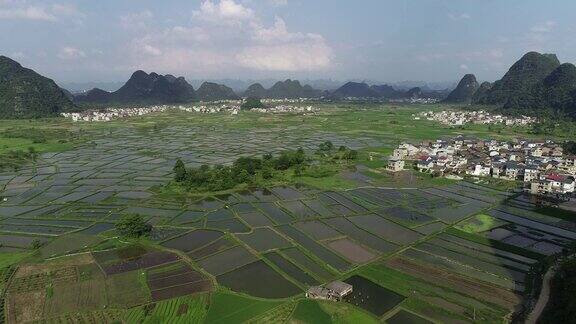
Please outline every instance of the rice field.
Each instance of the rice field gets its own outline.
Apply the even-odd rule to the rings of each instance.
[[[576,218],[539,209],[529,198],[466,181],[435,186],[428,184],[393,188],[374,175],[384,175],[381,169],[365,167],[380,161],[360,160],[347,189],[294,185],[283,185],[201,195],[167,195],[162,189],[172,178],[172,168],[177,157],[190,166],[230,164],[239,156],[258,156],[301,147],[312,154],[320,143],[327,141],[359,150],[362,156],[372,152],[386,152],[398,142],[398,134],[375,131],[353,131],[328,119],[315,123],[296,120],[284,125],[259,119],[239,122],[218,117],[178,122],[164,115],[155,117],[172,121],[155,130],[142,131],[142,125],[154,125],[158,121],[142,117],[101,131],[93,128],[94,140],[67,151],[42,154],[36,164],[26,165],[18,171],[0,171],[0,223],[0,256],[15,252],[31,257],[15,267],[14,276],[6,284],[7,322],[49,321],[204,322],[210,323],[263,322],[277,315],[289,321],[386,321],[391,323],[472,322],[475,312],[479,321],[494,322],[520,306],[525,295],[530,293],[533,270],[546,258],[562,252],[576,241]],[[336,280],[353,282],[355,293],[342,303],[319,303],[302,301],[306,288]],[[117,238],[115,225],[123,216],[136,213],[155,226],[151,238],[130,243]],[[375,111],[357,112],[342,110],[321,115],[350,121],[351,115],[367,124],[366,115],[410,120],[410,114],[400,108],[387,115]],[[451,129],[434,130],[415,136],[419,140],[437,132],[450,135]]]

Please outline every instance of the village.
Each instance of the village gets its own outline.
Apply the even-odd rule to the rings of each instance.
[[[397,172],[405,169],[407,163],[411,163],[418,171],[455,179],[461,179],[466,176],[473,177],[489,177],[522,182],[526,190],[535,195],[550,196],[558,198],[569,198],[575,191],[576,161],[576,156],[564,154],[562,146],[552,141],[526,140],[509,141],[481,140],[460,136],[447,140],[425,141],[417,145],[402,143],[394,150],[387,167],[388,171]]]
[[[243,102],[240,100],[229,100],[227,101],[217,101],[204,104],[188,106],[180,105],[154,105],[141,107],[119,108],[107,108],[95,110],[86,110],[81,112],[65,113],[60,114],[64,117],[70,119],[74,122],[104,122],[118,119],[138,116],[142,116],[153,113],[159,113],[171,110],[176,110],[193,113],[220,113],[224,112],[236,115],[242,110],[241,106]],[[255,112],[266,113],[302,113],[315,111],[316,109],[309,105],[305,106],[298,106],[282,104],[260,108],[252,108],[251,110]],[[285,102],[283,101],[273,101],[276,102]]]
[[[524,126],[532,124],[538,120],[534,117],[525,116],[517,117],[513,117],[496,114],[492,114],[484,110],[472,111],[441,110],[443,111],[428,111],[413,115],[415,121],[423,119],[430,121],[434,121],[439,122],[445,125],[454,126],[459,126],[471,123],[472,124],[503,124],[509,126]]]

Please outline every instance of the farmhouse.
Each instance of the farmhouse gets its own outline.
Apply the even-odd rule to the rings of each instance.
[[[388,164],[386,168],[388,171],[395,172],[401,171],[403,170],[405,165],[405,161],[403,160],[390,159]]]
[[[334,300],[340,300],[349,294],[353,292],[353,286],[344,282],[340,281],[334,281],[323,286],[314,286],[310,287],[306,293],[306,297],[311,299]]]

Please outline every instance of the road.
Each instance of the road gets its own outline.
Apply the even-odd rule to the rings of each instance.
[[[541,290],[536,304],[531,312],[528,316],[525,323],[528,324],[535,324],[540,317],[546,306],[549,300],[550,296],[550,287],[551,281],[555,274],[558,266],[554,265],[545,273]]]

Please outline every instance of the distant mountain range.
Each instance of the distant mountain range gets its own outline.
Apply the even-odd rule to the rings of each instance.
[[[30,69],[24,68],[17,62],[5,56],[0,56],[0,118],[34,118],[56,116],[62,112],[73,111],[75,107],[64,90],[58,87],[54,81],[39,74]]]
[[[431,90],[427,87],[402,88],[391,84],[371,85],[365,82],[348,82],[333,91],[318,90],[309,85],[303,85],[297,80],[278,81],[268,88],[259,83],[253,83],[242,93],[238,94],[230,87],[216,82],[204,82],[196,89],[182,77],[139,71],[134,72],[128,81],[117,90],[112,92],[97,88],[75,95],[66,90],[59,88],[54,81],[22,66],[17,62],[5,56],[0,56],[0,118],[33,118],[59,115],[60,113],[82,109],[76,105],[88,106],[92,104],[117,104],[121,105],[144,104],[170,104],[227,99],[237,99],[241,97],[276,98],[326,97],[332,99],[340,99],[350,97],[389,99],[433,97],[443,99],[446,103],[492,105],[511,111],[534,112],[550,109],[567,113],[576,117],[576,66],[570,63],[561,64],[555,54],[542,54],[535,52],[529,52],[512,65],[505,75],[494,83],[484,82],[480,84],[473,74],[464,75],[454,90]]]
[[[266,90],[260,83],[251,84],[244,93],[244,97],[269,98],[275,99],[294,98],[314,98],[322,96],[322,91],[314,89],[311,86],[307,85],[302,86],[299,81],[287,79],[288,80],[276,82],[273,86]]]
[[[369,85],[363,82],[348,82],[334,91],[328,94],[328,97],[334,99],[341,99],[350,97],[361,98],[390,99],[401,99],[436,98],[443,99],[446,95],[448,90],[441,91],[429,90],[425,91],[419,87],[414,87],[404,90],[400,90],[390,85]]]
[[[470,74],[465,75],[454,90],[449,94],[445,101],[453,103],[468,103],[498,106],[506,110],[514,110],[526,112],[537,112],[543,109],[551,109],[576,116],[576,67],[570,63],[561,64],[555,54],[541,54],[537,52],[528,52],[512,65],[508,71],[502,78],[493,83],[485,82],[479,85],[474,75]]]

